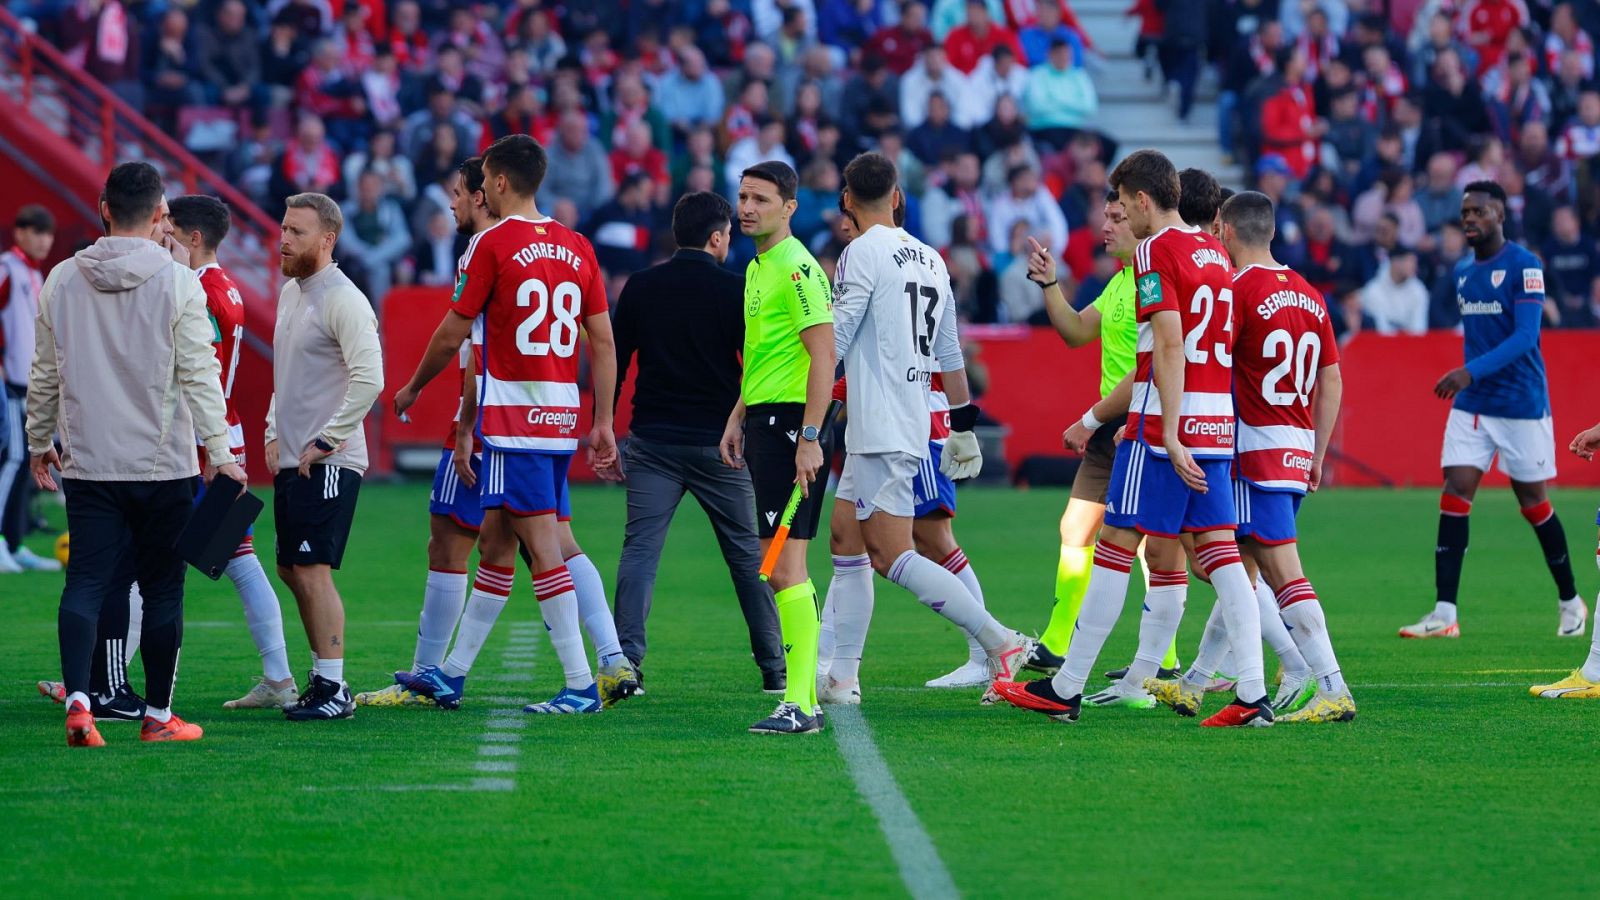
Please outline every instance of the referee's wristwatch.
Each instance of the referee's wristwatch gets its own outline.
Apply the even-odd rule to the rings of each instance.
[[[817,426],[809,425],[804,425],[800,431],[800,437],[802,440],[815,443],[819,441],[820,431]]]

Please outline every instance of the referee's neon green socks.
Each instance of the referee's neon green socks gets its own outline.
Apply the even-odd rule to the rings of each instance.
[[[818,641],[820,626],[814,586],[808,581],[776,592],[774,596],[785,652],[787,679],[784,701],[799,705],[808,716],[817,707],[816,680],[818,660]]]
[[[1055,590],[1055,601],[1048,624],[1039,641],[1052,653],[1062,657],[1066,653],[1087,588],[1093,565],[1094,547],[1071,547],[1063,545],[1060,550]]]
[[[1062,656],[1066,654],[1088,585],[1093,566],[1094,547],[1077,547],[1061,546],[1055,589],[1055,602],[1048,625],[1040,639],[1045,648],[1055,655]],[[1163,668],[1172,669],[1178,665],[1175,638],[1161,664]]]

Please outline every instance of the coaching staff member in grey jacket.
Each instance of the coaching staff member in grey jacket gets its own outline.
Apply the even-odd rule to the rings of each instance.
[[[185,564],[173,546],[192,513],[193,479],[200,471],[193,440],[198,433],[204,444],[208,467],[242,483],[247,479],[230,451],[224,400],[204,291],[196,275],[156,242],[170,233],[162,180],[153,166],[138,161],[115,167],[107,179],[101,210],[110,234],[53,269],[41,292],[27,402],[27,438],[34,481],[42,490],[57,490],[51,467],[60,468],[73,547],[58,615],[69,746],[101,746],[88,696],[97,620],[120,555],[132,551],[144,609],[142,639],[147,707],[141,740],[198,740],[202,729],[171,714],[171,700],[181,637]],[[59,431],[62,449],[58,455],[52,440]]]
[[[743,277],[720,267],[730,250],[732,211],[728,202],[712,192],[688,194],[675,205],[672,224],[677,250],[671,260],[631,276],[617,299],[614,325],[620,386],[635,355],[639,357],[629,438],[620,462],[628,489],[628,519],[617,579],[615,619],[623,650],[637,668],[646,651],[645,631],[657,570],[670,522],[686,491],[694,496],[711,520],[742,609],[765,690],[781,692],[785,688],[784,659],[778,620],[770,592],[759,580],[760,552],[749,471],[723,465],[718,447],[730,410],[738,400],[743,342]]]
[[[284,715],[296,721],[349,718],[355,706],[343,678],[346,616],[331,573],[341,565],[368,456],[362,424],[383,386],[381,353],[373,305],[333,261],[332,252],[344,225],[340,207],[325,194],[303,193],[287,197],[280,244],[281,272],[288,277],[280,292],[274,336],[274,393],[266,428],[266,458],[276,471],[274,511],[279,575],[294,593],[315,661],[306,690]]]

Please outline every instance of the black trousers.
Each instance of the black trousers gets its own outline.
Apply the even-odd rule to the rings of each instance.
[[[623,466],[627,475],[628,515],[617,579],[614,617],[623,651],[637,665],[646,653],[646,627],[659,563],[673,516],[686,493],[692,495],[706,514],[714,530],[748,629],[752,652],[762,672],[782,672],[785,666],[780,629],[771,592],[759,578],[761,558],[755,518],[755,497],[749,470],[733,470],[722,463],[717,447],[664,444],[632,436],[623,449]]]
[[[192,511],[193,487],[191,478],[149,482],[103,482],[63,478],[72,547],[57,621],[64,683],[68,692],[90,692],[98,622],[103,606],[121,578],[118,569],[130,563],[143,597],[144,617],[141,644],[145,670],[147,703],[156,708],[170,707],[181,639],[185,564],[175,548],[176,539],[187,524]],[[127,603],[125,592],[114,602]]]

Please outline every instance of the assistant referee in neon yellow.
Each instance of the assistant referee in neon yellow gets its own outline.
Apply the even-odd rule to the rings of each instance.
[[[1025,668],[1054,675],[1068,648],[1093,565],[1093,545],[1103,519],[1115,447],[1114,436],[1126,419],[1125,413],[1102,422],[1095,418],[1095,405],[1067,430],[1063,441],[1072,449],[1081,449],[1082,457],[1060,525],[1061,545],[1051,619]],[[1033,242],[1029,276],[1043,287],[1047,313],[1053,326],[1070,347],[1081,347],[1099,339],[1101,347],[1100,395],[1103,402],[1125,381],[1135,366],[1138,330],[1135,314],[1135,287],[1131,260],[1137,245],[1116,192],[1109,193],[1105,201],[1102,237],[1106,251],[1123,265],[1092,304],[1079,313],[1071,307],[1057,283],[1056,265],[1048,250]],[[1162,668],[1176,668],[1176,651],[1170,648]],[[1106,407],[1126,409],[1126,401]]]
[[[744,290],[745,334],[740,398],[730,416],[719,448],[724,462],[733,467],[749,466],[755,495],[758,531],[764,556],[796,483],[805,492],[770,580],[783,638],[787,675],[784,697],[771,716],[749,727],[757,734],[803,734],[823,728],[816,697],[817,644],[820,626],[816,593],[806,570],[806,551],[821,522],[823,483],[815,481],[825,470],[822,424],[831,393],[835,364],[830,285],[819,264],[789,228],[796,207],[797,174],[786,164],[770,160],[745,169],[739,182],[737,212],[742,233],[754,239],[758,256],[747,265]]]

